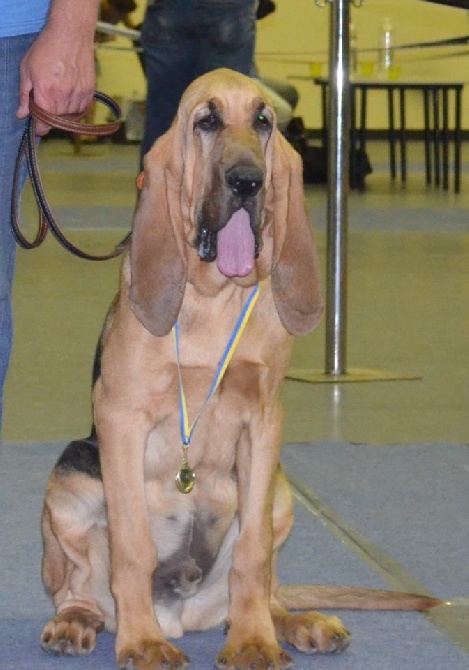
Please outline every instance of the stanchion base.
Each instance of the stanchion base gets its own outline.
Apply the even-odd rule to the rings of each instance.
[[[401,374],[379,369],[351,368],[345,374],[333,375],[320,370],[297,368],[289,368],[285,376],[286,379],[311,383],[345,383],[389,381],[410,381],[423,379],[421,376],[409,375]]]

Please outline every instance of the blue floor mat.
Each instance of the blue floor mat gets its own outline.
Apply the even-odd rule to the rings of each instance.
[[[451,208],[442,209],[421,207],[415,208],[393,206],[392,208],[378,207],[368,205],[364,207],[351,202],[348,219],[351,232],[377,232],[396,233],[411,232],[420,233],[424,232],[445,233],[467,233],[469,229],[467,211],[463,209]],[[316,230],[324,232],[327,228],[327,210],[325,205],[311,207],[311,215]]]
[[[63,444],[14,443],[0,447],[0,524],[1,550],[0,590],[2,605],[0,612],[0,670],[77,670],[81,669],[106,670],[115,668],[113,646],[115,637],[107,632],[100,635],[96,651],[90,657],[62,658],[47,655],[39,649],[38,639],[43,626],[52,612],[51,604],[42,589],[40,577],[41,545],[39,523],[45,482]],[[287,648],[294,658],[296,669],[367,670],[441,670],[449,666],[452,670],[467,670],[469,657],[443,635],[422,615],[415,613],[348,612],[340,614],[353,636],[352,646],[343,654],[324,657],[306,656]],[[345,544],[329,533],[327,529],[301,505],[297,505],[295,528],[280,557],[280,574],[284,582],[340,583],[378,587],[386,586],[383,580]],[[353,471],[353,450],[361,451],[362,445],[341,445],[351,450],[345,467],[332,467],[335,458],[342,457],[339,445],[288,446],[285,450],[285,460],[290,469],[300,468],[302,477],[310,485],[320,484],[330,469],[332,482],[322,482],[329,503],[340,509],[344,499],[343,488],[353,488],[349,480],[354,471],[366,493],[365,498],[371,498],[366,481],[360,478],[361,469],[358,463]],[[213,667],[213,662],[224,641],[222,629],[201,633],[186,634],[178,643],[192,659],[191,669],[202,670]],[[360,510],[360,518],[353,516],[362,531],[375,535],[374,525],[383,521],[375,515],[363,513],[367,528],[360,525],[365,500],[349,505],[351,518],[357,505]],[[438,517],[435,521],[435,531],[448,541],[447,530],[438,526],[447,519]],[[403,559],[401,543],[407,539],[395,532],[399,536],[393,544],[397,554]],[[382,495],[374,505],[382,508],[390,505],[384,490]],[[401,495],[394,486],[394,496],[402,507],[407,490]],[[314,452],[328,450],[328,458],[311,459]],[[422,553],[424,563],[427,558],[436,565],[438,557],[427,557]],[[364,458],[363,468],[366,475],[369,458]],[[415,491],[408,500],[410,505],[415,504]],[[463,574],[467,567],[466,561],[459,566]],[[432,498],[432,490],[427,486],[427,498]],[[440,586],[449,589],[450,579]],[[458,565],[459,555],[454,559],[453,566]],[[455,575],[454,588],[456,593],[458,580]],[[449,453],[444,462],[452,462]],[[414,544],[419,547],[419,535]]]
[[[320,442],[312,444],[291,445],[284,448],[283,457],[286,467],[309,484],[326,504],[330,505],[351,525],[412,572],[415,577],[437,596],[445,599],[469,596],[469,564],[467,557],[469,540],[469,445],[432,444],[396,445],[373,445],[336,442]]]

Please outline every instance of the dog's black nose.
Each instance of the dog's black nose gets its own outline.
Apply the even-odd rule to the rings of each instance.
[[[227,171],[225,178],[228,185],[234,194],[243,197],[251,197],[256,195],[262,187],[264,179],[264,174],[260,169],[254,166],[236,166]]]

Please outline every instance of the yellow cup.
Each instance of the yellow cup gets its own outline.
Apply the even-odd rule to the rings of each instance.
[[[366,77],[372,77],[374,72],[374,69],[375,65],[373,61],[364,61],[359,63],[359,69],[361,76]]]
[[[398,65],[392,65],[388,68],[387,72],[387,76],[388,80],[395,80],[399,79],[401,70],[401,67]]]
[[[311,77],[316,78],[321,77],[323,64],[322,62],[312,62],[309,64],[309,68]]]

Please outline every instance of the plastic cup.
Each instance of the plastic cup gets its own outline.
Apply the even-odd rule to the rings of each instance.
[[[322,73],[322,69],[323,63],[321,62],[311,62],[309,65],[310,74],[312,78],[316,78],[321,77]]]
[[[401,67],[398,65],[390,65],[387,71],[387,75],[388,80],[395,80],[399,79],[401,70]]]
[[[364,61],[359,63],[359,69],[361,76],[366,77],[372,77],[374,73],[374,69],[375,65],[373,61]]]

